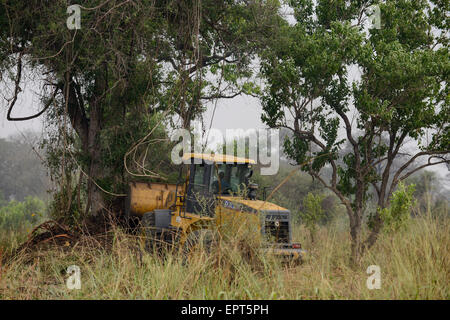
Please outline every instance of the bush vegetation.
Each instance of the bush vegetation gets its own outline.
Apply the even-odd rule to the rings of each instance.
[[[357,269],[348,267],[348,258],[350,242],[348,232],[344,231],[335,223],[317,228],[316,242],[312,245],[304,226],[294,225],[294,240],[301,242],[308,251],[308,257],[302,265],[292,266],[284,264],[270,256],[257,253],[249,259],[241,252],[239,240],[221,244],[209,255],[202,251],[196,251],[186,264],[178,253],[167,253],[164,258],[143,250],[139,238],[125,234],[118,229],[111,231],[112,245],[109,250],[100,249],[94,239],[83,244],[79,243],[68,247],[50,247],[18,255],[0,270],[0,299],[450,299],[448,284],[450,229],[449,220],[439,221],[429,215],[413,219],[406,229],[391,234],[383,233],[377,243],[363,258]],[[66,271],[68,266],[76,264],[81,268],[82,290],[67,290],[65,283],[68,277]],[[380,265],[382,286],[380,290],[369,290],[366,286],[367,275],[366,270],[369,265]]]
[[[13,247],[25,239],[27,234],[38,224],[47,218],[46,204],[42,200],[36,197],[29,196],[25,197],[24,201],[14,201],[16,200],[8,201],[4,200],[0,193],[0,246],[8,247]]]

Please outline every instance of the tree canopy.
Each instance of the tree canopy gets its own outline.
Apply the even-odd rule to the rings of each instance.
[[[262,73],[266,79],[266,87],[262,99],[264,112],[261,119],[271,127],[287,128],[293,133],[292,138],[285,139],[284,148],[289,157],[336,194],[345,206],[349,215],[352,239],[352,257],[355,262],[364,249],[373,245],[383,224],[378,210],[374,214],[375,223],[367,241],[361,240],[361,226],[370,188],[375,190],[378,208],[389,207],[390,199],[399,182],[422,168],[450,161],[445,157],[450,151],[448,78],[449,72],[448,21],[444,13],[448,8],[448,2],[395,0],[389,1],[317,1],[303,0],[289,2],[294,9],[296,23],[283,27],[277,40],[263,55]],[[372,4],[380,8],[381,28],[374,28],[364,24],[370,14],[368,10]],[[409,154],[400,167],[392,172],[393,161],[401,152]],[[340,153],[346,140],[352,146],[346,154]],[[332,173],[329,179],[323,175],[325,166],[331,167]],[[411,154],[414,150],[405,148],[406,142],[415,144],[419,149]],[[421,157],[428,157],[426,162],[411,168]],[[382,164],[382,171],[376,171],[377,164]]]
[[[23,1],[3,0],[0,5],[0,70],[3,76],[9,73],[14,86],[7,104],[7,118],[11,121],[27,120],[45,113],[54,129],[47,139],[55,156],[61,160],[56,171],[62,181],[69,189],[67,193],[71,195],[70,172],[77,168],[83,172],[87,187],[86,211],[95,214],[108,206],[105,202],[106,194],[119,196],[123,195],[128,177],[167,179],[163,172],[159,172],[153,165],[166,157],[167,152],[158,152],[155,143],[165,141],[165,148],[169,146],[164,127],[169,121],[171,115],[177,114],[182,121],[180,126],[189,128],[190,122],[204,110],[204,103],[212,99],[231,97],[243,93],[252,93],[257,90],[250,80],[253,72],[249,66],[261,39],[271,32],[270,28],[277,19],[278,1],[243,1],[177,0],[143,1],[99,0],[84,1],[80,9],[80,29],[69,29],[65,23],[69,17],[67,9],[76,2],[58,1]],[[14,106],[21,91],[25,70],[32,70],[43,82],[41,111],[28,117],[17,118],[14,114]]]

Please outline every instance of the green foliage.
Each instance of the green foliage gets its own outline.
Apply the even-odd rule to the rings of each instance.
[[[381,30],[373,29],[369,38],[362,28],[355,28],[348,23],[361,9],[361,3],[354,1],[335,1],[321,0],[314,8],[313,1],[291,1],[298,23],[293,26],[286,26],[280,31],[284,36],[263,54],[262,70],[268,82],[262,100],[264,112],[261,119],[272,127],[289,125],[298,133],[284,143],[286,153],[299,164],[307,160],[310,143],[318,147],[317,141],[321,142],[320,148],[312,151],[312,156],[323,156],[315,159],[311,166],[304,166],[305,170],[317,172],[336,157],[342,141],[337,139],[337,129],[344,124],[342,115],[349,111],[349,102],[353,98],[358,115],[355,120],[360,130],[367,130],[361,135],[359,156],[364,159],[368,154],[372,158],[384,156],[387,151],[374,142],[375,128],[392,132],[399,136],[403,133],[417,140],[424,135],[427,128],[438,128],[430,144],[423,148],[448,150],[448,126],[449,116],[445,85],[448,75],[448,48],[433,49],[429,44],[434,40],[439,43],[440,39],[433,39],[425,32],[431,25],[424,12],[428,4],[422,1],[416,4],[410,1],[393,1],[381,6],[384,25]],[[339,174],[341,182],[337,188],[346,195],[355,194],[355,154],[347,155],[346,166],[341,168]],[[363,81],[351,80],[349,67],[352,63],[361,66]],[[287,121],[286,114],[295,114],[296,128]],[[376,177],[368,174],[364,183],[371,183]],[[414,28],[406,16],[417,22]],[[308,105],[316,100],[315,107]],[[314,13],[319,20],[313,19]]]
[[[190,128],[190,123],[204,111],[204,103],[210,100],[242,94],[256,94],[260,91],[252,78],[254,74],[251,64],[257,50],[265,46],[264,41],[281,19],[278,14],[279,1],[186,1],[174,0],[112,1],[94,0],[84,1],[81,10],[81,30],[69,30],[66,26],[68,2],[16,1],[2,0],[0,6],[0,74],[9,74],[11,81],[15,81],[17,67],[23,64],[24,68],[42,76],[46,83],[42,92],[42,102],[52,102],[47,112],[49,132],[45,142],[52,176],[58,184],[66,183],[66,173],[82,169],[90,178],[87,184],[88,199],[96,198],[91,203],[92,214],[97,214],[101,207],[110,208],[107,197],[96,188],[96,184],[112,193],[123,193],[129,179],[147,178],[150,171],[163,179],[171,169],[167,164],[167,131],[163,126],[180,126]],[[138,175],[129,175],[124,165],[124,154],[154,128],[163,111],[166,117],[161,126],[137,152],[131,154],[131,170]],[[23,52],[22,64],[17,63]],[[50,99],[54,91],[55,99]]]
[[[34,142],[39,138],[36,134],[31,132],[27,132],[22,136],[11,136],[6,139],[0,139],[0,189],[3,193],[3,197],[8,200],[13,199],[20,201],[24,200],[26,196],[30,195],[45,198],[49,182],[46,176],[46,170],[44,165],[32,149],[35,145]]]
[[[40,221],[46,216],[46,207],[43,201],[36,197],[27,196],[24,201],[20,202],[16,201],[11,201],[7,203],[3,201],[3,204],[0,208],[0,230],[21,230],[28,229],[35,225]]]
[[[70,224],[76,223],[82,217],[84,217],[84,212],[82,204],[84,204],[85,200],[85,196],[80,193],[80,202],[78,196],[78,188],[84,189],[86,185],[75,186],[70,181],[62,186],[61,190],[57,191],[53,193],[53,197],[48,209],[48,214],[51,218],[56,220],[63,219],[65,223]],[[69,185],[71,186],[69,189]]]
[[[415,189],[414,183],[408,186],[400,182],[398,189],[392,194],[390,201],[390,205],[388,208],[378,209],[381,218],[383,222],[383,227],[385,232],[395,232],[406,228],[408,224],[410,218],[411,212],[412,207],[417,203],[413,196]]]
[[[317,194],[323,194],[323,200],[321,204],[323,212],[322,218],[317,222],[321,225],[327,225],[335,218],[345,215],[341,206],[338,205],[336,196],[326,192],[326,190],[317,180],[313,180],[308,174],[302,172],[298,169],[271,197],[270,201],[290,210],[294,222],[299,224],[302,220],[301,213],[304,209],[303,199],[307,197],[308,193]],[[254,168],[254,172],[251,180],[259,185],[257,198],[262,200],[265,194],[266,198],[289,174],[295,168],[281,160],[279,171],[276,175],[270,176],[266,176],[260,175],[258,166]]]
[[[299,213],[302,199],[310,192],[319,192],[323,190],[321,185],[311,179],[308,175],[297,170],[288,181],[285,182],[272,196],[271,201],[290,210],[292,215],[295,220],[299,220]],[[266,197],[289,175],[289,172],[295,169],[284,162],[280,162],[280,167],[278,173],[272,176],[265,176],[260,174],[260,170],[257,166],[253,168],[254,172],[251,180],[259,185],[258,194],[258,198],[262,200],[265,194]]]
[[[352,258],[359,260],[361,223],[371,195],[378,195],[377,204],[384,208],[399,182],[409,176],[410,166],[420,156],[432,155],[442,160],[450,151],[450,120],[448,88],[450,61],[448,42],[448,20],[443,13],[448,9],[448,1],[428,1],[398,0],[385,1],[313,0],[288,1],[294,12],[296,23],[281,26],[273,42],[261,55],[261,70],[266,82],[261,99],[263,110],[262,120],[270,127],[289,129],[293,134],[285,138],[284,149],[288,157],[296,162],[306,172],[319,179],[345,203],[354,242]],[[368,18],[367,8],[372,4],[377,4],[381,12],[382,28],[368,28],[361,23]],[[396,169],[392,163],[400,157],[400,148],[406,141],[415,143],[422,153],[413,154]],[[381,227],[381,220],[378,216],[369,241],[372,246]],[[340,130],[351,147],[344,150],[342,140],[337,136]]]
[[[124,156],[135,143],[146,137],[151,130],[154,130],[152,134],[128,159],[128,168],[133,172],[144,173],[134,161],[138,161],[140,165],[154,172],[158,172],[164,178],[175,169],[170,160],[170,153],[174,143],[170,142],[168,131],[160,113],[145,115],[143,107],[136,107],[125,116],[123,125],[118,121],[106,129],[102,131],[101,135],[102,161],[102,166],[108,169],[108,179],[103,187],[107,190],[111,190],[115,192],[124,192],[126,189],[122,182],[132,178],[128,175],[123,176],[124,170]]]
[[[0,188],[0,208],[7,204],[7,202],[4,197],[3,192]]]
[[[324,218],[324,211],[322,208],[322,202],[325,196],[320,194],[314,195],[313,193],[309,192],[303,200],[303,205],[304,209],[300,214],[302,221],[310,232],[312,242],[314,242],[315,234],[317,230],[317,226],[319,222]]]

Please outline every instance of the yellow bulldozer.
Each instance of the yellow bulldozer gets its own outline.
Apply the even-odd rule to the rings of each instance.
[[[245,225],[247,230],[251,229],[254,236],[260,239],[260,249],[293,261],[301,262],[305,253],[300,244],[292,242],[291,218],[289,210],[269,202],[256,199],[258,186],[250,181],[253,171],[252,167],[256,162],[250,159],[218,154],[203,154],[189,153],[183,155],[183,166],[180,171],[180,182],[176,184],[140,182],[130,182],[126,203],[126,217],[132,224],[141,226],[146,232],[146,237],[187,250],[196,243],[200,241],[212,241],[209,237],[203,236],[212,230],[222,232],[226,229],[228,233],[239,232]]]

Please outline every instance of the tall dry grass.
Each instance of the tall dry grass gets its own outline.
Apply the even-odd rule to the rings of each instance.
[[[348,266],[350,241],[347,231],[338,225],[319,228],[314,245],[310,243],[307,231],[301,226],[294,227],[294,240],[301,241],[309,252],[307,260],[300,266],[284,265],[274,258],[257,253],[249,256],[242,254],[242,242],[234,241],[223,244],[209,256],[202,250],[195,251],[187,262],[177,253],[166,254],[163,258],[143,250],[143,245],[137,239],[118,230],[112,231],[112,247],[106,250],[89,242],[68,247],[49,248],[30,253],[22,253],[2,266],[0,273],[0,299],[449,299],[450,237],[449,219],[439,220],[427,217],[413,219],[407,229],[394,235],[382,234],[376,245],[364,256],[360,268],[352,269]],[[74,264],[81,268],[82,290],[68,290],[65,285],[67,267]],[[378,265],[381,269],[381,289],[369,290],[366,286],[367,275],[366,270],[369,265]]]

